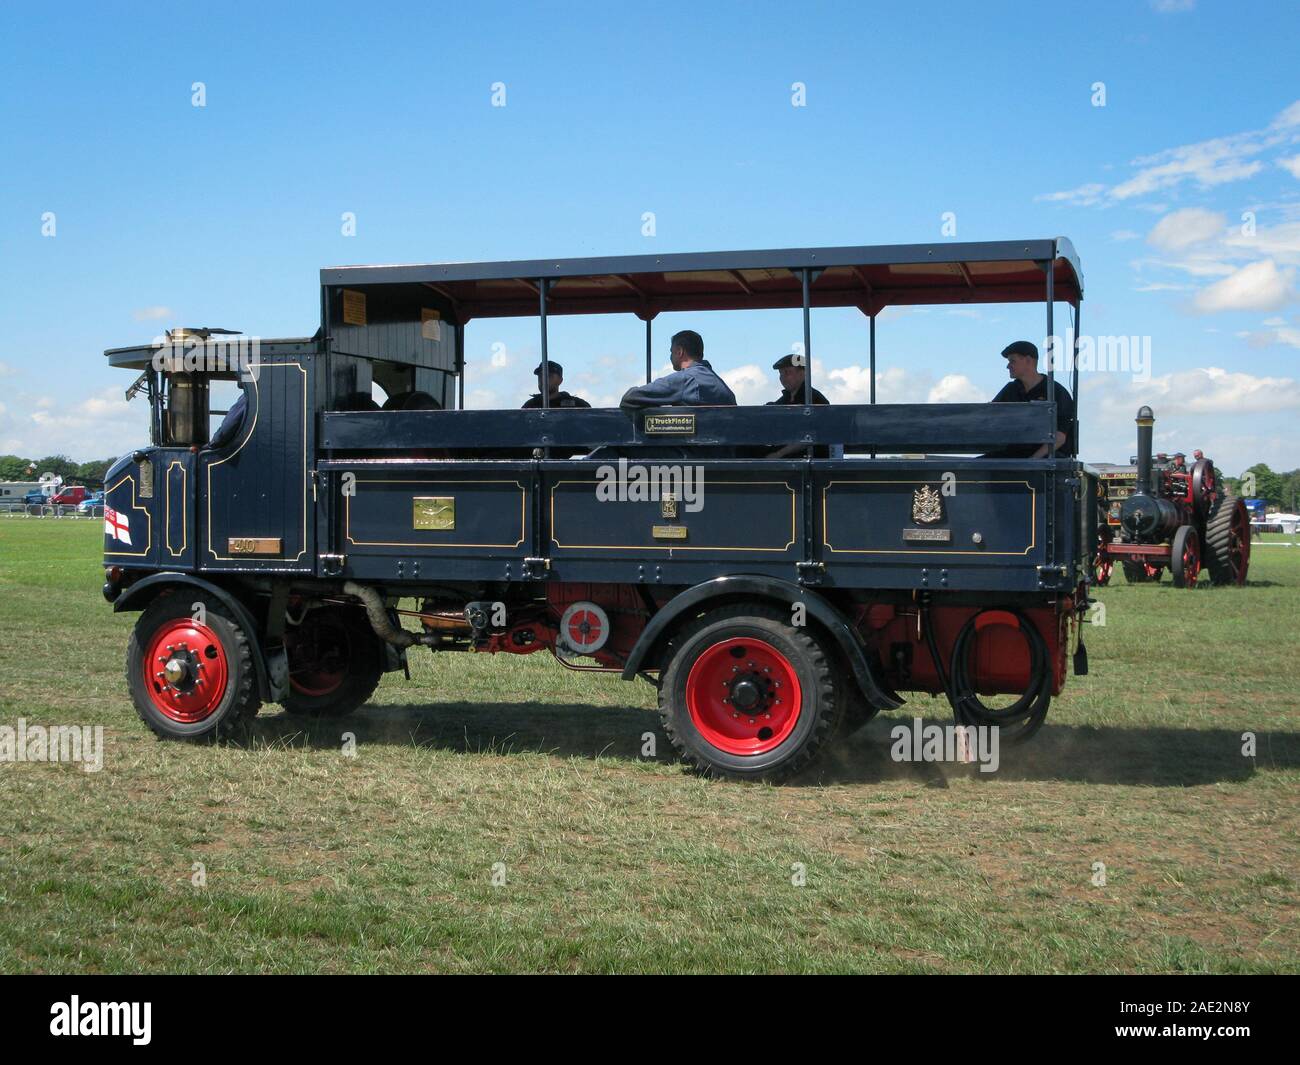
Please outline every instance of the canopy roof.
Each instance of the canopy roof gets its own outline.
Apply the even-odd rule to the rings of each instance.
[[[802,307],[802,270],[811,270],[810,303],[812,307],[856,307],[870,315],[892,305],[1039,302],[1046,300],[1045,264],[1053,264],[1055,299],[1076,305],[1082,298],[1083,280],[1078,258],[1068,238],[1034,240],[738,251],[503,262],[334,267],[321,269],[321,286],[365,289],[384,285],[435,291],[450,302],[459,320],[539,314],[539,279],[548,279],[547,315],[629,312],[648,320],[661,312]]]

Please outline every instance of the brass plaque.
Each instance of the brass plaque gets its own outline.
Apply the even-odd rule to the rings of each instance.
[[[455,497],[414,497],[413,502],[413,528],[425,530],[450,531],[455,529]]]
[[[678,518],[678,499],[673,495],[665,492],[661,497],[660,501],[661,505],[661,516],[666,519],[674,519]]]
[[[656,525],[652,527],[652,536],[656,539],[662,539],[683,540],[687,539],[687,527],[681,525],[669,526]]]
[[[951,542],[951,530],[944,528],[935,528],[921,529],[903,529],[903,538],[904,542]]]
[[[365,326],[367,321],[366,294],[360,291],[344,289],[342,294],[343,298],[343,322],[350,325]]]
[[[232,555],[278,555],[282,553],[281,538],[277,537],[231,537],[228,541],[228,552]]]
[[[695,414],[659,414],[647,413],[644,418],[644,432],[648,434],[662,434],[695,435]]]

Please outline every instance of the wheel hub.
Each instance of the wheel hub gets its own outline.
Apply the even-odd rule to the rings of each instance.
[[[143,665],[148,692],[155,708],[170,719],[184,723],[194,723],[207,717],[219,706],[225,693],[228,665],[224,650],[215,632],[207,626],[186,618],[178,618],[165,623],[151,639]]]
[[[686,697],[690,717],[703,738],[716,747],[731,754],[756,755],[770,751],[788,739],[800,716],[802,697],[798,676],[791,661],[774,647],[759,639],[734,638],[721,641],[703,650],[688,673]]]

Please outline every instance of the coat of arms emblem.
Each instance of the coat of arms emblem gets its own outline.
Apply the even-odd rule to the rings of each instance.
[[[914,491],[912,507],[912,520],[919,524],[930,524],[940,521],[943,516],[941,497],[938,491],[930,485],[922,485]]]

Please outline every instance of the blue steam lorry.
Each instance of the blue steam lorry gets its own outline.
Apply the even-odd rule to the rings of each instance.
[[[663,729],[684,761],[707,775],[777,781],[808,766],[839,732],[903,704],[902,692],[946,694],[959,724],[998,725],[1004,742],[1028,738],[1040,725],[1068,670],[1087,670],[1080,634],[1097,535],[1096,476],[1076,459],[1077,415],[1061,451],[1055,402],[876,404],[876,317],[892,306],[1041,302],[1049,338],[1060,302],[1077,337],[1083,275],[1070,242],[1059,239],[801,249],[484,263],[328,268],[320,272],[321,325],[313,336],[248,343],[213,330],[175,331],[162,343],[107,351],[110,363],[139,374],[131,390],[150,403],[151,440],[113,465],[106,482],[104,594],[115,610],[140,613],[126,655],[126,679],[139,716],[160,737],[193,741],[237,735],[266,702],[306,716],[348,715],[367,701],[385,671],[402,670],[411,651],[552,655],[569,668],[612,671],[656,685]],[[465,410],[465,328],[472,320],[533,316],[539,321],[542,379],[551,316],[626,313],[644,321],[648,383],[654,320],[661,312],[802,309],[805,400],[761,407],[726,405],[588,409],[553,405],[544,382],[533,409]],[[858,308],[870,352],[870,403],[814,404],[811,314],[817,308]],[[239,397],[217,433],[210,432],[213,385],[222,381],[236,383]]]

